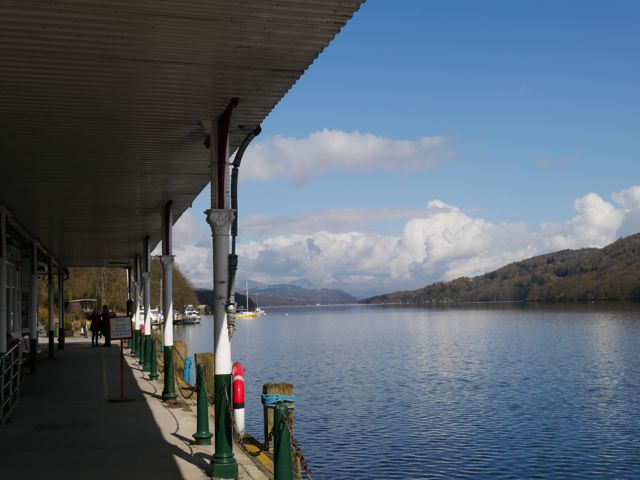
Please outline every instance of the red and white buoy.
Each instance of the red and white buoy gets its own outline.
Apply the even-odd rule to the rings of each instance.
[[[242,364],[239,362],[234,362],[232,369],[233,382],[232,401],[233,405],[235,426],[237,431],[241,437],[244,435],[245,427],[245,403],[244,380],[244,370]]]

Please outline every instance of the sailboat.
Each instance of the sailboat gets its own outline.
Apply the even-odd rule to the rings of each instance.
[[[235,317],[238,318],[255,318],[265,313],[259,307],[254,311],[249,310],[249,295],[248,282],[247,280],[245,286],[246,304],[245,309],[240,311],[236,312]]]

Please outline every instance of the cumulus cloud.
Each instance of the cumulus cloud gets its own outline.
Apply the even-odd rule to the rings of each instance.
[[[524,222],[494,223],[475,217],[455,206],[436,200],[416,209],[389,209],[376,211],[371,209],[339,209],[316,213],[309,219],[293,218],[286,222],[276,222],[278,233],[272,234],[257,216],[247,220],[254,232],[262,233],[264,238],[239,244],[241,276],[267,283],[287,283],[302,279],[311,280],[316,286],[342,288],[357,295],[420,287],[431,282],[481,274],[517,260],[563,248],[601,247],[621,236],[624,228],[630,228],[640,212],[640,186],[612,194],[617,206],[592,192],[574,200],[575,216],[562,223],[546,223],[535,227]],[[210,234],[204,225],[196,224],[188,211],[176,226],[176,239],[183,238],[185,245],[176,244],[176,254],[182,270],[198,285],[211,285],[211,261]],[[404,218],[404,227],[395,235],[383,235],[368,228],[373,221]],[[639,221],[636,226],[635,234],[640,228]]]
[[[302,184],[329,171],[355,171],[360,172],[377,170],[410,171],[424,171],[432,168],[453,156],[448,139],[442,136],[422,137],[416,140],[396,140],[367,133],[338,131],[325,129],[311,134],[305,138],[274,136],[252,146],[246,151],[241,180],[269,180],[275,178],[287,178],[296,184]]]

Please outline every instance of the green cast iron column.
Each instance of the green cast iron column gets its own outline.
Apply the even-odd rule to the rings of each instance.
[[[151,346],[150,353],[150,380],[157,380],[159,377],[157,369],[157,353],[156,342],[154,338],[150,335],[150,342]]]
[[[212,466],[211,475],[213,478],[230,479],[236,479],[238,476],[238,466],[232,448],[232,428],[231,424],[232,420],[229,416],[228,411],[228,403],[231,397],[231,387],[232,375],[223,375],[215,374],[214,379],[215,417],[215,452],[212,459]]]
[[[165,345],[164,350],[164,387],[162,395],[163,400],[170,400],[176,398],[177,394],[175,388],[174,368],[173,363],[173,357],[172,353],[173,347]]]
[[[198,445],[211,445],[211,440],[212,434],[209,430],[208,405],[208,401],[206,392],[205,377],[205,364],[199,364],[196,366],[197,374],[196,384],[197,392],[197,431],[193,435]]]

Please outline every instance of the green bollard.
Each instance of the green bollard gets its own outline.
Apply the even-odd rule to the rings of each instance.
[[[289,419],[289,409],[284,403],[279,403],[275,406],[274,417],[274,480],[293,480],[293,473],[292,456],[290,432],[288,427]]]
[[[143,372],[151,372],[151,353],[152,345],[153,341],[151,335],[145,333],[144,341],[144,345],[143,366]]]
[[[140,330],[139,337],[139,341],[138,360],[138,364],[141,365],[144,363],[145,341],[145,335]]]
[[[175,388],[175,384],[173,362],[173,347],[165,345],[164,348],[164,386],[163,390],[162,395],[163,400],[171,400],[176,398],[177,394]]]
[[[132,337],[130,345],[131,350],[130,353],[133,357],[134,356],[136,355],[137,345],[137,330],[133,330]]]
[[[150,338],[151,343],[150,356],[150,380],[157,380],[159,377],[157,369],[156,345],[155,338]]]
[[[232,426],[231,424],[232,420],[229,415],[227,403],[231,397],[231,386],[232,378],[231,374],[214,374],[215,426],[215,446],[209,475],[215,479],[238,479],[238,465],[233,452]]]
[[[197,445],[211,445],[211,440],[212,434],[209,430],[208,405],[205,382],[205,364],[198,364],[196,368],[197,372],[196,386],[197,392],[197,430],[195,434],[193,434]]]

